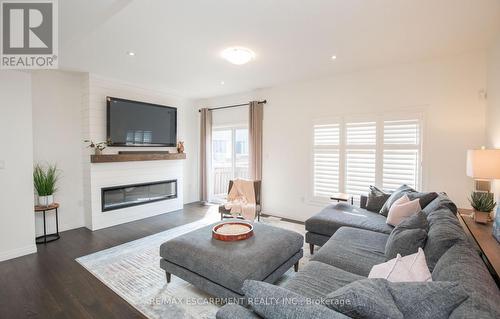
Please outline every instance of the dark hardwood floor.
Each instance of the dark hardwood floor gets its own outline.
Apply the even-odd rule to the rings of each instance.
[[[75,258],[108,248],[201,219],[209,212],[209,207],[194,203],[185,206],[183,210],[169,213],[93,232],[85,228],[80,228],[67,231],[61,233],[61,239],[44,245],[37,245],[38,253],[6,261],[0,263],[0,318],[144,318],[140,313],[103,284],[76,262]],[[212,206],[211,213],[216,207]]]

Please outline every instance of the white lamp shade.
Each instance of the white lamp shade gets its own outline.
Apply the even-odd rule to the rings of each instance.
[[[479,149],[481,150],[467,150],[467,176],[471,177],[475,179],[484,179],[488,180],[495,179],[500,179],[500,149],[494,149],[486,150]]]

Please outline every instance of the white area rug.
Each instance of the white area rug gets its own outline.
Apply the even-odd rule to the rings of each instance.
[[[165,273],[159,266],[159,248],[162,243],[175,237],[218,221],[221,216],[216,213],[210,213],[203,219],[127,243],[104,250],[85,256],[76,259],[80,264],[111,289],[148,318],[215,318],[215,314],[220,306],[210,302],[211,296],[196,288],[190,284],[173,275],[171,282],[167,286]],[[261,222],[305,234],[304,225],[282,221],[278,218],[261,218]],[[295,274],[292,268],[276,284],[281,284]],[[300,262],[302,268],[309,259],[309,249],[304,248],[304,256]]]

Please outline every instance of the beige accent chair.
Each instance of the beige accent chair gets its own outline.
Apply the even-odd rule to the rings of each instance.
[[[260,221],[261,211],[261,181],[254,181],[254,189],[256,204],[256,211],[257,221]],[[225,218],[232,218],[234,217],[230,214],[230,210],[226,209],[223,203],[219,207],[219,211],[221,215],[221,221]],[[233,180],[229,181],[228,192],[230,191],[233,184]]]

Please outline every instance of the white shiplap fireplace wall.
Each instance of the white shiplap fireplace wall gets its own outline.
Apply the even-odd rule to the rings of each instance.
[[[175,160],[132,162],[104,163],[90,163],[91,150],[85,149],[83,153],[83,164],[85,224],[88,229],[95,230],[160,214],[181,209],[184,203],[183,194],[184,173],[186,160]],[[106,140],[106,96],[118,97],[127,99],[178,107],[178,137],[183,140],[185,116],[190,116],[191,109],[188,101],[178,97],[160,92],[139,88],[131,85],[106,79],[90,74],[84,81],[82,125],[83,130],[82,136],[100,142]],[[108,187],[152,182],[165,180],[177,180],[177,198],[166,200],[104,212],[101,208],[101,188]],[[105,154],[115,154],[121,150],[133,150],[135,149],[114,147],[103,150]],[[138,150],[166,150],[175,151],[175,148],[156,148],[142,148]]]

